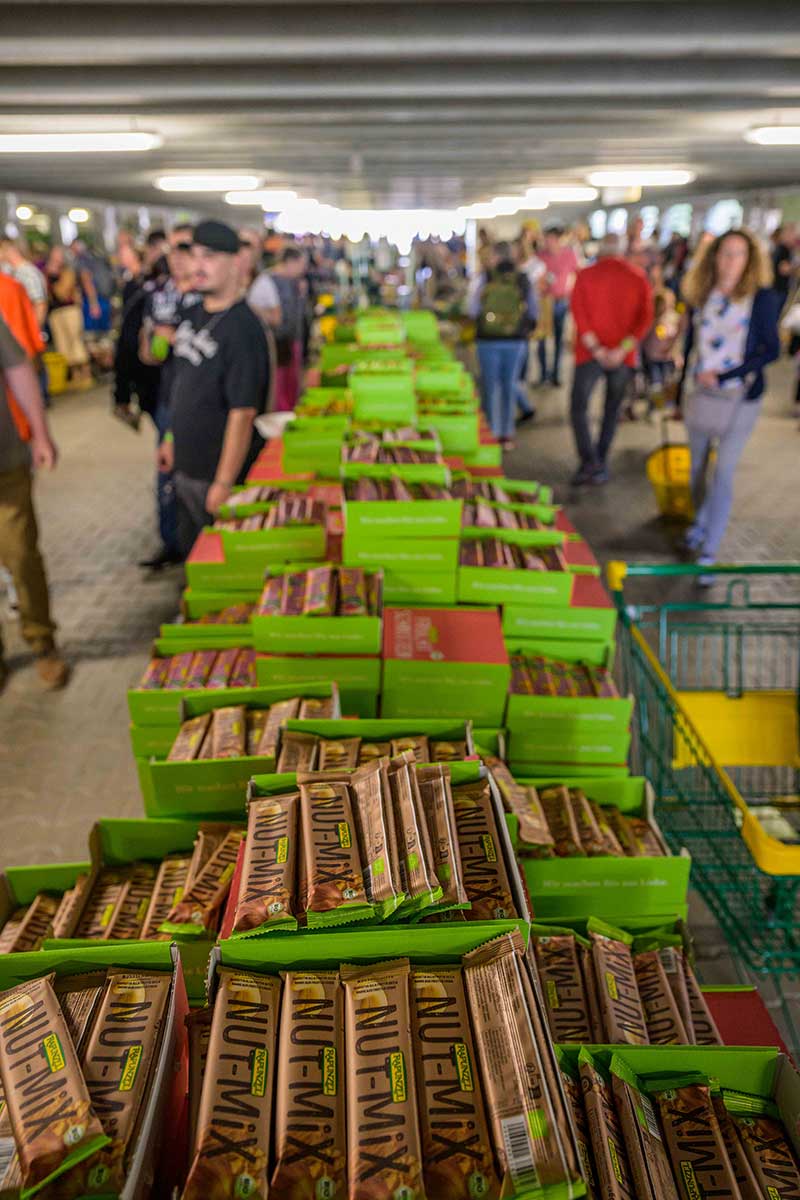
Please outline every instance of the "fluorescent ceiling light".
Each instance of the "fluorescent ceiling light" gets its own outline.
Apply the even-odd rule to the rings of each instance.
[[[16,217],[23,221],[28,221],[33,215],[34,209],[27,205],[19,205],[16,209]]]
[[[490,204],[494,216],[508,216],[515,215],[523,205],[523,197],[505,195],[494,197]]]
[[[291,190],[271,189],[257,189],[253,190],[231,190],[225,196],[225,201],[232,205],[241,205],[260,206],[265,212],[277,212],[292,204],[297,198],[297,193]]]
[[[460,207],[457,212],[460,216],[466,219],[483,220],[490,219],[496,215],[491,203],[476,203],[474,204]]]
[[[256,189],[261,181],[258,176],[220,173],[198,173],[196,174],[178,174],[159,177],[156,181],[156,187],[163,191],[174,192],[213,192],[244,191]]]
[[[68,216],[70,220],[77,224],[84,223],[90,219],[90,215],[89,211],[82,207],[73,207],[68,212]]]
[[[532,187],[525,192],[525,207],[530,207],[531,203],[540,200],[544,200],[550,203],[572,203],[589,202],[597,199],[598,191],[592,187],[581,185],[558,185],[550,187],[542,185]]]
[[[133,131],[111,132],[0,133],[0,153],[11,154],[34,153],[93,153],[138,152],[150,150],[161,146],[163,140],[158,134]]]
[[[601,170],[590,173],[588,179],[590,184],[599,188],[616,187],[681,186],[691,183],[696,178],[695,173],[685,169],[630,168],[626,169]]]
[[[800,145],[800,125],[784,125],[780,126],[763,126],[750,129],[744,135],[747,141],[755,144],[767,146],[787,146]]]

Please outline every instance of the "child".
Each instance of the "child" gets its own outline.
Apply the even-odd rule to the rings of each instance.
[[[669,287],[656,292],[654,299],[654,324],[642,343],[641,352],[648,385],[650,405],[649,414],[656,407],[663,407],[665,393],[675,373],[682,368],[683,358],[681,350],[685,327],[685,315],[676,303],[675,293]]]

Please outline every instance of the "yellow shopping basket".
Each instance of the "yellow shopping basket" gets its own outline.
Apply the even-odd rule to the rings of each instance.
[[[662,444],[647,457],[646,464],[647,476],[652,486],[660,513],[664,516],[691,522],[693,516],[693,507],[690,484],[690,449],[687,443],[673,443],[669,441],[668,418],[663,418],[661,424]]]

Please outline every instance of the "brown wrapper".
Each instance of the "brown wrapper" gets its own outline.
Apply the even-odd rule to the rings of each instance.
[[[348,907],[368,904],[363,878],[349,789],[347,783],[333,781],[300,784],[300,808],[302,837],[306,867],[308,873],[306,907],[307,914],[343,910],[343,919]]]
[[[334,700],[333,696],[317,698],[313,697],[300,700],[299,719],[303,720],[324,719],[333,719],[335,715]]]
[[[303,612],[307,577],[307,571],[287,573],[284,577],[284,581],[281,611],[281,615],[294,616],[300,616]]]
[[[503,1195],[576,1181],[580,1175],[572,1140],[565,1135],[567,1120],[552,1062],[550,1044],[525,967],[521,935],[517,932],[490,941],[466,955],[463,961],[463,975],[494,1150],[501,1169]]]
[[[93,1107],[111,1141],[91,1167],[90,1190],[119,1192],[125,1183],[125,1161],[131,1145],[156,1059],[172,977],[166,972],[147,972],[111,968],[105,991],[81,1064]]]
[[[417,782],[431,847],[435,872],[442,889],[442,905],[465,906],[470,903],[464,884],[450,781],[450,770],[446,764],[436,763],[417,768]]]
[[[401,873],[402,889],[411,900],[422,900],[436,891],[439,886],[434,867],[431,847],[416,776],[414,752],[410,750],[390,761],[386,771],[390,792]]]
[[[548,825],[554,838],[554,848],[557,855],[564,857],[582,857],[586,855],[581,843],[580,836],[568,789],[559,785],[540,789],[539,794]]]
[[[77,976],[68,976],[56,981],[54,985],[76,1053],[81,1055],[93,1026],[106,985],[107,972],[88,972]]]
[[[240,843],[244,837],[243,830],[231,830],[206,864],[186,889],[181,899],[172,907],[160,932],[175,933],[175,928],[163,928],[164,925],[189,927],[198,933],[212,930],[220,908],[228,893],[236,865]]]
[[[211,713],[206,713],[184,721],[168,755],[167,762],[191,761],[195,759],[211,722]]]
[[[320,771],[345,768],[350,770],[358,765],[361,740],[358,736],[353,738],[329,739],[320,739],[318,747],[318,767]]]
[[[683,963],[684,959],[683,951],[680,947],[670,946],[660,948],[659,955],[686,1034],[688,1043],[695,1044],[690,1002]]]
[[[426,763],[430,761],[429,742],[426,735],[407,736],[391,740],[391,757],[396,757],[408,751],[413,752],[416,763]]]
[[[59,900],[44,893],[39,893],[25,910],[21,919],[14,929],[14,935],[9,944],[8,939],[0,938],[0,953],[6,953],[39,950],[44,939],[52,936],[53,923],[59,908]],[[7,926],[2,932],[5,936]]]
[[[319,740],[315,735],[302,732],[283,730],[281,737],[281,747],[276,769],[278,773],[288,773],[309,772],[315,769]]]
[[[602,807],[594,801],[588,800],[603,840],[603,853],[608,856],[617,857],[625,857],[625,852],[610,824],[608,818],[608,809]]]
[[[354,771],[350,780],[354,816],[364,865],[364,880],[368,899],[379,912],[391,912],[402,899],[403,892],[396,834],[391,808],[391,799],[385,761],[366,762]]]
[[[140,690],[159,690],[165,686],[171,663],[171,658],[153,658],[148,665],[138,685]]]
[[[575,820],[582,849],[590,856],[600,856],[606,854],[606,843],[594,812],[584,792],[580,788],[569,789],[569,800]]]
[[[684,1195],[690,1197],[734,1197],[738,1200],[740,1195],[733,1170],[711,1100],[709,1088],[702,1084],[690,1084],[679,1088],[655,1092],[664,1136],[674,1176],[681,1182]]]
[[[761,1187],[745,1150],[738,1127],[727,1110],[722,1095],[712,1093],[712,1103],[726,1149],[736,1180],[742,1200],[761,1200],[765,1193],[768,1197],[770,1192],[762,1192]]]
[[[166,690],[184,689],[195,651],[187,651],[172,656],[168,673],[163,686]]]
[[[271,1118],[281,986],[277,978],[221,968],[211,1027],[206,1066],[198,1114],[196,1148],[181,1200],[238,1200],[245,1195],[253,1200],[267,1200]]]
[[[459,967],[414,967],[411,977],[411,1007],[425,1188],[429,1197],[441,1196],[453,1200],[493,1199],[499,1195],[499,1185],[488,1128],[461,971]]]
[[[277,752],[277,746],[280,728],[285,721],[296,718],[300,709],[300,698],[291,698],[275,703],[270,707],[266,724],[257,752],[258,756],[274,756]]]
[[[200,689],[205,687],[217,655],[217,650],[200,650],[194,654],[185,685],[186,689]]]
[[[439,740],[430,742],[430,761],[436,763],[440,762],[463,761],[467,756],[467,745],[465,741],[458,741],[452,742]]]
[[[367,615],[367,592],[364,571],[359,568],[339,566],[338,571],[338,613],[343,616],[362,616]]]
[[[265,729],[269,711],[268,709],[247,709],[246,714],[246,753],[248,757],[256,756]]]
[[[616,807],[612,807],[605,810],[608,822],[625,855],[631,857],[641,856],[638,845],[633,835],[628,818]]]
[[[28,905],[14,911],[7,919],[0,934],[0,954],[4,954],[11,951],[28,910]]]
[[[152,863],[141,862],[133,865],[131,872],[131,877],[123,898],[117,908],[106,932],[106,938],[110,940],[119,940],[139,938],[149,907],[156,879],[157,869]]]
[[[601,1012],[607,1040],[610,1044],[648,1045],[649,1041],[643,1009],[638,990],[630,946],[624,942],[595,932],[591,932],[592,951]]]
[[[185,881],[184,888],[189,887],[199,874],[219,847],[231,827],[230,823],[203,822],[198,828],[193,847],[188,875]]]
[[[89,875],[79,875],[73,888],[64,893],[53,921],[53,927],[52,938],[59,939],[69,937],[78,918],[79,911],[89,884]]]
[[[512,895],[495,818],[488,781],[483,780],[478,783],[463,785],[452,789],[458,841],[465,889],[471,906],[469,918],[473,920],[499,920],[519,917]]]
[[[281,614],[283,592],[283,577],[275,576],[266,580],[258,605],[257,616],[272,616]]]
[[[129,872],[120,868],[104,868],[98,874],[87,898],[73,934],[76,939],[87,939],[104,938],[118,905],[121,900],[129,878]]]
[[[382,611],[383,577],[381,572],[366,574],[367,590],[367,604],[369,616],[380,616]]]
[[[359,764],[364,764],[383,757],[389,758],[391,755],[391,742],[372,742],[362,741],[359,750]]]
[[[198,1117],[207,1059],[213,1013],[213,1008],[207,1007],[199,1009],[192,1009],[186,1014],[185,1021],[188,1036],[189,1066],[188,1094],[189,1100],[189,1148],[190,1160],[193,1158],[196,1146]]]
[[[348,1155],[348,1200],[393,1200],[400,1195],[406,1200],[424,1200],[421,1147],[418,1126],[414,1061],[410,1025],[409,960],[401,959],[365,967],[342,966],[341,974],[345,993],[346,1087]]]
[[[579,1069],[580,1078],[593,1158],[598,1180],[598,1191],[603,1200],[639,1200],[632,1178],[619,1117],[613,1101],[610,1084],[591,1060],[585,1060],[582,1052]]]
[[[297,845],[298,792],[281,796],[257,798],[250,802],[240,887],[233,928],[236,933],[284,924],[292,917]]]
[[[694,1044],[701,1045],[722,1045],[723,1041],[691,966],[683,954],[682,959],[683,970],[689,1001]]]
[[[510,661],[511,670],[510,689],[511,693],[517,695],[532,694],[534,690],[533,683],[528,664],[522,655],[512,655]]]
[[[344,1071],[343,1000],[337,971],[288,971],[283,977],[276,1097],[274,1148],[275,1163],[269,1192],[286,1200],[304,1200],[316,1197],[345,1200],[347,1189],[347,1151]]]
[[[591,1032],[590,1043],[595,1045],[604,1043],[605,1033],[594,966],[592,947],[577,943],[577,952],[581,968],[584,990],[587,1000]]]
[[[534,787],[524,787],[516,781],[507,766],[501,759],[487,755],[482,759],[493,777],[503,800],[504,808],[518,817],[520,842],[525,843],[525,850],[532,848],[538,857],[550,857],[554,852],[554,839],[547,823],[538,792]]]
[[[246,725],[245,706],[235,705],[214,710],[210,734],[212,742],[212,758],[223,759],[246,756]]]
[[[588,1001],[585,992],[576,939],[570,935],[535,937],[535,959],[545,1003],[545,1010],[553,1041],[557,1043],[592,1043],[593,1037]]]
[[[597,1200],[598,1195],[596,1171],[591,1150],[590,1133],[579,1080],[568,1073],[562,1067],[561,1078],[569,1110],[572,1116],[576,1143],[583,1177],[586,1183],[586,1193],[588,1200]]]
[[[23,983],[0,994],[0,1072],[9,1117],[20,1162],[21,1182],[25,1189],[34,1188],[51,1175],[63,1172],[68,1161],[76,1162],[91,1155],[93,1159],[106,1140],[100,1121],[94,1111],[62,1010],[53,987],[53,974]]]
[[[596,695],[602,698],[619,698],[619,693],[610,672],[606,668],[598,667],[593,667],[591,673],[591,678],[593,687]]]
[[[628,824],[637,847],[639,856],[654,857],[668,856],[668,850],[653,828],[645,819],[634,816],[627,816]]]
[[[305,593],[302,612],[306,615],[331,616],[336,612],[336,577],[334,569],[330,567],[319,567],[309,569],[307,573]]]
[[[649,1041],[651,1045],[689,1044],[689,1039],[659,954],[658,949],[636,954],[633,960],[637,986],[644,1011]]]
[[[206,683],[206,689],[220,689],[228,687],[239,653],[238,648],[229,648],[218,652],[213,666]]]
[[[621,1127],[630,1170],[637,1200],[679,1200],[669,1161],[654,1108],[649,1097],[644,1094],[628,1079],[616,1073],[612,1061],[611,1086]]]

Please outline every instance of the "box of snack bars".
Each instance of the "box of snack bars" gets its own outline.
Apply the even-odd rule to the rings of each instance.
[[[341,709],[345,714],[371,718],[377,715],[381,681],[381,657],[361,655],[344,656],[336,655],[268,654],[258,653],[256,657],[256,675],[259,686],[288,688],[296,694],[304,692],[307,686],[322,675],[335,683],[341,702]]]
[[[360,568],[326,564],[302,569],[271,573],[267,578],[252,618],[253,637],[256,650],[264,653],[295,654],[380,655],[382,634],[383,580],[382,571],[368,572]]]
[[[0,875],[0,954],[22,953],[39,950],[45,941],[70,927],[74,910],[91,872],[91,862],[41,864],[30,866],[7,867]]]
[[[571,600],[575,577],[568,568],[563,551],[564,535],[556,531],[544,530],[509,530],[498,528],[463,531],[459,547],[457,590],[459,603],[567,606]]]
[[[580,576],[575,579],[568,605],[528,604],[508,604],[503,607],[503,633],[507,643],[532,653],[540,653],[548,657],[560,658],[583,657],[586,643],[599,647],[603,661],[600,665],[610,666],[612,661],[617,617],[616,610],[603,584],[593,576]],[[548,655],[546,645],[550,643],[558,643]],[[580,643],[579,647],[571,649],[574,643]]]

